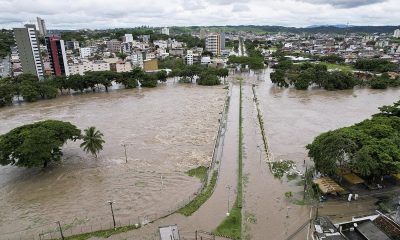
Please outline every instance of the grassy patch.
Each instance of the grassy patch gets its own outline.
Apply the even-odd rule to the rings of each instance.
[[[199,166],[199,167],[192,169],[186,172],[189,176],[194,177],[195,177],[199,178],[202,182],[205,181],[205,180],[207,176],[207,172],[208,168],[203,166]]]
[[[186,216],[190,216],[191,215],[198,210],[201,206],[203,204],[207,201],[212,194],[217,180],[218,172],[214,171],[209,185],[198,195],[190,202],[188,204],[177,211],[179,213]]]
[[[352,71],[355,69],[350,65],[343,64],[339,64],[327,63],[323,62],[320,64],[323,64],[327,66],[328,70],[333,70],[337,69],[335,70],[346,71]]]
[[[229,237],[229,238],[237,240],[241,239],[241,223],[242,221],[241,208],[239,208],[237,202],[235,202],[233,207],[230,212],[230,215],[226,218],[224,220],[215,230],[214,233],[217,235]]]
[[[68,237],[65,237],[66,240],[84,240],[88,239],[92,237],[100,237],[107,238],[115,234],[117,234],[125,232],[136,229],[138,228],[132,224],[131,226],[119,227],[114,230],[115,229],[103,230],[97,231],[89,233],[81,234]]]

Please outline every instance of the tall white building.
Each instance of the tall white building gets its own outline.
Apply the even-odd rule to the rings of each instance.
[[[124,42],[128,43],[132,43],[133,41],[133,35],[131,34],[125,34],[124,38]]]
[[[89,58],[87,57],[91,56],[92,49],[90,47],[86,47],[84,48],[80,48],[80,57],[83,58]]]
[[[394,32],[394,37],[396,38],[400,38],[400,29],[396,29]]]
[[[161,33],[166,35],[170,35],[169,28],[165,27],[163,29],[162,27]]]
[[[215,56],[219,56],[221,53],[221,38],[220,34],[211,34],[206,37],[206,51],[212,52],[211,53]]]
[[[193,51],[189,50],[187,51],[186,60],[186,64],[189,65],[193,65]]]
[[[41,36],[43,36],[47,35],[47,30],[45,22],[45,20],[39,17],[37,17],[37,19],[38,29]]]

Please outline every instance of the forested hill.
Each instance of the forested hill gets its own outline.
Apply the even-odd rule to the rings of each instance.
[[[212,30],[236,31],[261,32],[277,33],[278,32],[303,33],[335,33],[339,34],[352,33],[393,33],[395,29],[400,29],[400,25],[398,26],[351,26],[347,27],[339,26],[317,26],[300,28],[279,26],[272,26],[250,25],[243,25],[237,26],[230,25],[226,26],[208,26],[200,27],[202,26],[180,27],[174,27],[171,29],[175,32],[180,32],[197,31],[202,28],[206,28]]]

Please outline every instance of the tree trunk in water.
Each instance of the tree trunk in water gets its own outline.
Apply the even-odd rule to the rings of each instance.
[[[45,161],[43,165],[43,168],[46,168],[48,164],[48,161]]]
[[[108,92],[108,86],[105,86],[106,92]]]

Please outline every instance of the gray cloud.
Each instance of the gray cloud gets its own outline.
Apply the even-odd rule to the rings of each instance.
[[[300,1],[315,4],[328,4],[335,7],[340,8],[353,8],[368,5],[384,2],[388,0],[329,0],[331,1],[323,0],[297,0]]]
[[[241,4],[236,4],[234,5],[233,6],[232,11],[235,12],[245,12],[250,11],[250,9],[247,5]]]
[[[65,0],[61,1],[47,0],[0,0],[0,28],[8,28],[21,26],[25,23],[34,23],[37,15],[44,18],[49,29],[62,28],[68,29],[130,27],[145,25],[155,26],[190,25],[238,25],[249,24],[264,25],[305,26],[317,24],[332,24],[349,23],[353,25],[398,25],[400,21],[400,7],[399,0],[334,0],[327,3],[327,0],[194,0],[134,0],[113,0],[111,5],[109,0]]]

